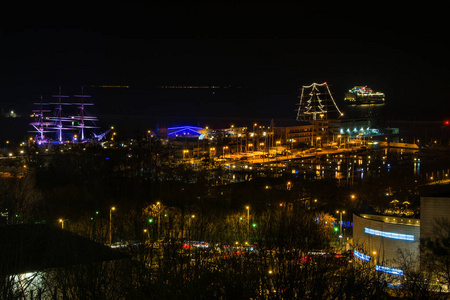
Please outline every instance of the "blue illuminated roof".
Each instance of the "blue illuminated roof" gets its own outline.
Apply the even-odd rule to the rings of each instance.
[[[410,241],[414,241],[414,235],[402,234],[398,233],[381,231],[368,228],[364,228],[364,232],[371,235],[379,236],[393,239]]]
[[[199,136],[202,134],[198,131],[204,129],[200,127],[188,126],[181,126],[179,127],[171,127],[167,128],[170,132],[169,131],[168,136]]]
[[[200,130],[204,129],[202,127],[188,126],[181,126],[177,127],[170,127],[166,129],[171,130],[176,130],[187,129]]]

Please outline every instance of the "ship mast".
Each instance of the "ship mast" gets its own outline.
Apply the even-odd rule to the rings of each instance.
[[[51,111],[49,110],[44,110],[43,107],[44,105],[48,105],[48,103],[43,103],[43,98],[41,95],[41,102],[39,103],[34,103],[34,105],[39,105],[39,109],[35,110],[33,110],[33,115],[35,118],[35,122],[31,122],[30,125],[34,127],[35,131],[28,131],[31,132],[37,132],[36,139],[39,144],[47,142],[44,133],[49,132],[55,132],[46,130],[48,125],[53,125],[53,123],[51,122],[45,122],[46,118],[43,114]]]
[[[297,120],[300,121],[312,120],[315,121],[319,119],[322,120],[328,120],[329,114],[332,113],[337,113],[339,117],[343,115],[333,98],[329,88],[326,82],[322,83],[323,84],[314,83],[308,86],[302,86],[299,107],[297,113]]]
[[[56,105],[55,112],[55,116],[53,117],[49,117],[49,120],[55,121],[55,130],[56,128],[58,142],[61,143],[63,142],[63,130],[70,130],[71,128],[63,126],[63,122],[67,122],[71,120],[66,117],[63,117],[63,108],[62,110],[63,105],[72,105],[69,103],[62,102],[62,98],[67,98],[70,96],[62,95],[61,92],[61,87],[59,87],[59,94],[57,95],[52,95],[53,98],[58,98],[58,102],[56,103],[51,103],[49,104]]]
[[[75,116],[72,116],[71,118],[79,121],[78,125],[74,125],[73,127],[76,128],[80,128],[81,136],[81,142],[85,141],[85,129],[88,128],[99,128],[93,123],[99,120],[96,117],[92,116],[90,116],[86,113],[85,106],[92,106],[95,104],[91,103],[87,103],[83,100],[86,98],[90,98],[92,96],[88,95],[84,95],[84,89],[82,86],[82,90],[81,95],[74,95],[74,97],[79,98],[81,98],[81,102],[77,103],[72,103],[73,105],[77,105],[79,110],[80,110],[79,115]],[[86,125],[86,122],[90,122],[94,125]]]

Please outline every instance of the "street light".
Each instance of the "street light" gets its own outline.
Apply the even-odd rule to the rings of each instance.
[[[145,233],[147,233],[148,238],[146,239],[150,240],[149,235],[149,233],[147,229],[145,229],[143,230],[144,234],[144,245],[146,240],[145,237]]]
[[[60,222],[62,227],[60,228],[64,229],[64,222],[67,220],[65,219],[59,219],[59,223]]]
[[[317,149],[317,144],[318,146],[320,139],[321,141],[321,137],[317,137],[316,140],[316,147]]]
[[[336,211],[336,213],[340,214],[340,234],[339,236],[340,246],[342,246],[343,233],[342,232],[342,215],[345,214],[345,210],[343,211],[338,211],[340,210]]]
[[[228,146],[224,146],[223,148],[223,158],[225,158],[225,154],[224,153],[225,153],[225,149],[226,149],[230,148]]]
[[[191,234],[190,236],[191,230],[191,219],[195,219],[196,216],[193,214],[189,217],[188,222],[189,231],[188,234],[188,241],[190,241],[190,240]]]
[[[250,225],[249,220],[249,211],[250,207],[248,206],[246,206],[247,214],[247,239],[249,236]]]
[[[112,211],[115,211],[115,207],[111,207],[110,210],[110,215],[109,230],[110,235],[109,236],[110,248],[112,245]]]

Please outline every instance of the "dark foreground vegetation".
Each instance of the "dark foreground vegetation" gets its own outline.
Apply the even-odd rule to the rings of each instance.
[[[413,177],[406,174],[400,177],[392,171],[378,181],[357,181],[354,186],[340,185],[334,180],[300,177],[288,172],[267,171],[263,176],[251,171],[252,180],[224,185],[222,178],[227,171],[218,166],[204,165],[193,168],[185,164],[170,163],[170,156],[162,158],[154,152],[137,149],[133,150],[88,148],[63,154],[43,155],[27,158],[26,167],[17,166],[24,176],[2,177],[0,187],[0,206],[3,212],[7,212],[8,226],[15,224],[34,224],[57,227],[103,245],[110,243],[127,256],[119,258],[99,258],[94,262],[77,263],[68,261],[61,265],[49,266],[38,264],[28,270],[28,278],[17,277],[10,267],[18,262],[2,256],[1,278],[0,297],[6,299],[24,294],[59,299],[260,299],[389,299],[393,297],[426,298],[438,297],[426,283],[427,278],[412,271],[404,278],[416,278],[413,282],[376,272],[371,265],[355,260],[349,252],[339,246],[339,240],[335,231],[336,220],[331,213],[344,208],[348,211],[346,218],[351,221],[351,212],[363,209],[370,204],[374,207],[385,205],[388,200],[382,197],[387,190],[407,195],[413,204],[417,196]],[[444,250],[434,251],[430,256],[443,251],[445,259],[449,247],[444,245]],[[79,253],[87,252],[91,249],[79,247]],[[346,229],[345,236],[351,238],[351,229]],[[58,251],[56,247],[47,247],[49,252]],[[372,193],[373,204],[366,202]],[[395,290],[390,288],[393,282],[398,286]],[[354,193],[359,196],[355,199],[349,196]]]

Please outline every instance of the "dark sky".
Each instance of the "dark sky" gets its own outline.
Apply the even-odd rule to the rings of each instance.
[[[365,85],[386,93],[388,102],[395,108],[425,106],[430,110],[447,111],[449,75],[448,17],[444,2],[419,2],[420,5],[406,2],[393,6],[386,2],[361,2],[357,3],[312,1],[305,5],[303,1],[275,4],[262,1],[247,3],[216,4],[213,0],[208,3],[172,3],[149,1],[145,4],[127,1],[99,5],[93,1],[51,6],[40,3],[11,6],[3,11],[0,33],[0,108],[32,109],[31,103],[41,95],[55,94],[60,84],[66,91],[78,86],[105,84],[130,85],[131,89],[103,91],[96,96],[103,113],[132,115],[139,113],[158,116],[182,115],[188,113],[192,116],[216,115],[225,118],[236,112],[236,116],[295,118],[295,106],[298,89],[313,82],[328,82],[337,101],[342,102],[344,92],[355,85]],[[218,91],[215,97],[192,93],[155,90],[157,86],[170,84],[219,85],[230,84],[234,89],[225,93]]]

